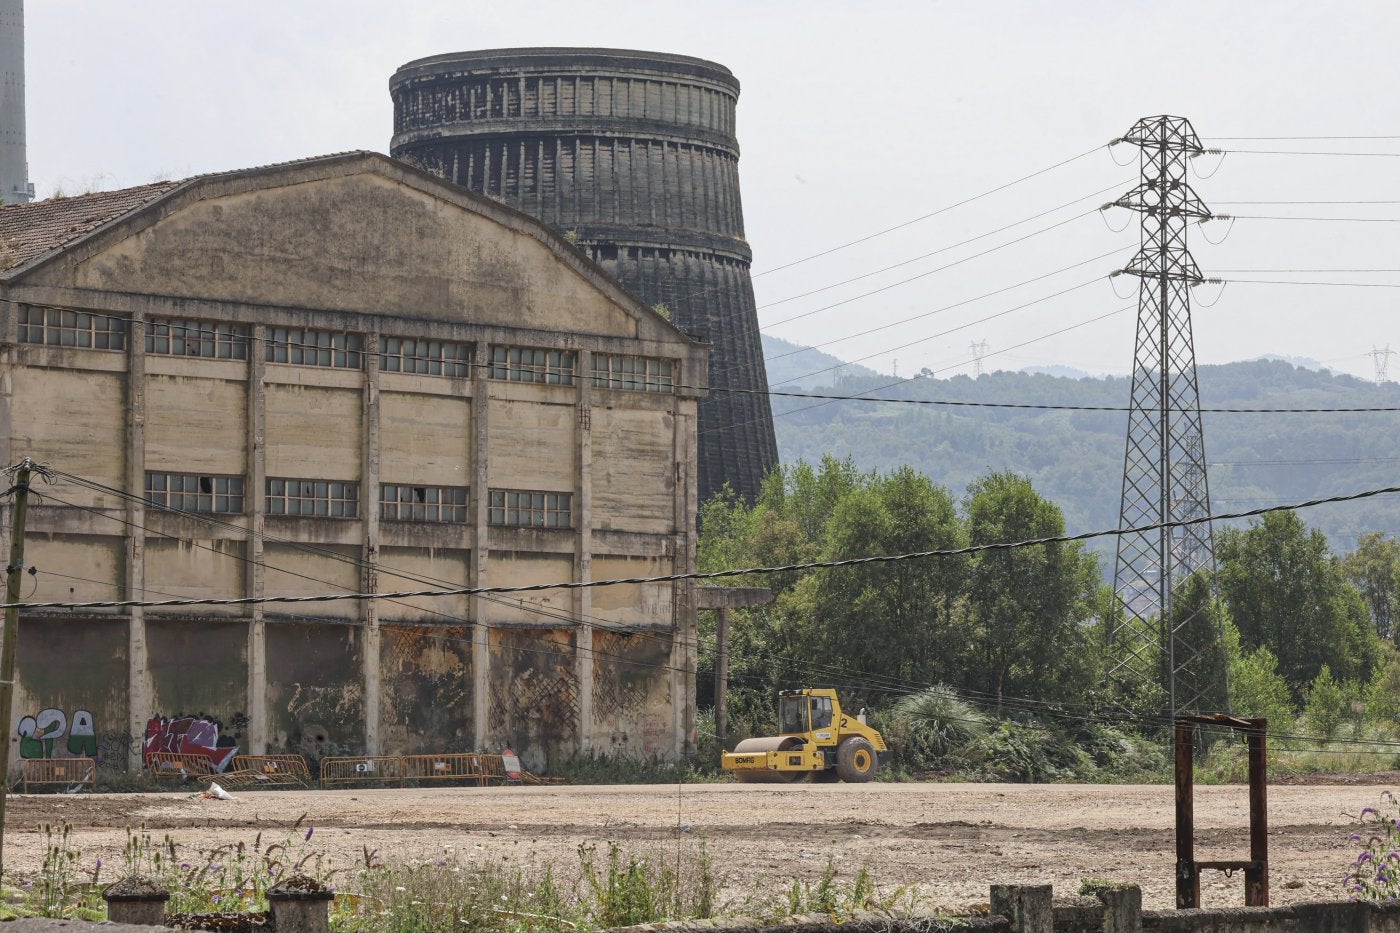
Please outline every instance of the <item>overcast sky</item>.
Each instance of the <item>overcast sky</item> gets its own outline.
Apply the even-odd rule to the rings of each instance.
[[[236,4],[172,0],[27,0],[28,162],[40,196],[122,186],[352,149],[387,151],[391,128],[388,76],[408,60],[452,51],[538,45],[609,46],[707,57],[730,68],[742,82],[738,126],[746,223],[756,274],[923,215],[1102,145],[1148,114],[1188,116],[1207,144],[1228,148],[1400,154],[1396,45],[1400,5],[1383,2],[919,2],[536,2],[245,0]],[[861,245],[755,278],[765,330],[889,372],[968,372],[972,341],[986,341],[988,368],[1060,364],[1096,372],[1126,372],[1133,354],[1133,310],[1135,282],[1106,276],[1136,245],[1136,217],[1121,211],[1086,217],[906,285],[893,284],[1080,214],[1136,181],[1136,150],[1121,145]],[[1195,339],[1200,362],[1223,362],[1270,353],[1308,357],[1369,378],[1372,346],[1400,346],[1395,314],[1400,288],[1245,284],[1198,288]],[[1201,199],[1218,212],[1279,216],[1400,218],[1400,158],[1235,154],[1196,161],[1208,178],[1190,178]],[[1190,244],[1203,270],[1400,269],[1400,223],[1243,220],[1211,223]],[[1225,277],[1400,284],[1400,272],[1238,273]],[[769,304],[935,251],[943,252],[806,298]],[[943,249],[1075,200],[1074,206],[967,245]],[[1229,202],[1389,200],[1390,204],[1306,205]],[[1335,136],[1396,139],[1247,140],[1224,137]],[[1076,268],[985,299],[967,300],[1072,266]],[[817,309],[886,285],[884,292],[825,310]],[[1081,284],[1064,296],[1012,309]],[[1051,338],[1046,334],[1109,315]]]

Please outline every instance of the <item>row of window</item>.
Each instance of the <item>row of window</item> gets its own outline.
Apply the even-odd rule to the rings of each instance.
[[[124,318],[59,309],[21,306],[18,333],[19,342],[69,347],[123,350],[127,344]],[[247,325],[189,320],[153,319],[147,325],[145,351],[152,354],[239,360],[246,360],[252,332]],[[351,369],[361,369],[364,349],[361,334],[275,327],[267,329],[265,358],[268,362]],[[385,336],[381,345],[380,368],[384,371],[468,378],[475,348],[469,343]],[[561,385],[575,385],[577,354],[573,351],[494,345],[489,348],[487,377],[500,380]],[[594,387],[669,393],[674,387],[674,361],[659,358],[597,353],[592,356],[592,383]]]
[[[243,477],[153,472],[146,473],[145,499],[153,505],[183,511],[223,514],[242,514],[245,507],[245,482]],[[268,515],[343,518],[358,518],[359,483],[342,481],[269,478],[266,482],[266,511]],[[465,524],[469,520],[467,487],[380,484],[380,518],[384,520]],[[565,529],[572,527],[571,493],[494,489],[489,491],[488,516],[489,525]]]

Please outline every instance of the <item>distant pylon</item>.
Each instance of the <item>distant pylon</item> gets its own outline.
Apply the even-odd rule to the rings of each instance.
[[[1373,358],[1375,369],[1375,380],[1377,385],[1381,385],[1388,381],[1388,367],[1389,357],[1396,353],[1388,345],[1383,349],[1373,348],[1370,354]]]
[[[989,345],[986,340],[972,342],[970,347],[974,360],[974,378],[979,378],[984,372],[983,359],[987,354]]]
[[[1212,216],[1186,181],[1187,160],[1204,151],[1188,119],[1160,115],[1138,121],[1120,141],[1140,146],[1140,183],[1113,204],[1141,213],[1140,250],[1121,272],[1139,277],[1139,307],[1119,525],[1124,528],[1203,519],[1211,514],[1190,311],[1190,289],[1204,280],[1187,247],[1187,227]],[[1228,704],[1220,652],[1220,623],[1209,609],[1216,589],[1212,526],[1207,522],[1119,535],[1114,584],[1117,606],[1111,631],[1115,653],[1110,678],[1132,688],[1155,683],[1166,691],[1171,714]],[[1199,572],[1206,575],[1204,600],[1198,591],[1176,611],[1183,584]]]

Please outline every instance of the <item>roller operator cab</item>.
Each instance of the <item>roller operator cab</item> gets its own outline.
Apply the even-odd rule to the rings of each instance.
[[[890,760],[891,754],[880,733],[866,724],[862,717],[843,712],[833,688],[780,691],[778,702],[780,736],[752,738],[739,742],[734,751],[723,755],[722,768],[741,782],[787,783],[806,777],[813,781],[867,782]]]

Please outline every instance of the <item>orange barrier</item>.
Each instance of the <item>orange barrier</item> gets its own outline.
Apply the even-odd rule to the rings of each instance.
[[[234,772],[253,772],[261,785],[301,785],[310,784],[312,779],[306,760],[301,755],[292,754],[288,755],[239,755],[234,757],[231,766]]]
[[[402,775],[405,780],[471,780],[483,786],[487,780],[487,775],[483,768],[481,760],[484,756],[465,753],[434,755],[411,755],[402,757]]]
[[[358,756],[323,758],[320,764],[320,783],[322,787],[335,783],[357,783],[361,782],[394,783],[401,787],[403,783],[402,759],[397,756]]]
[[[70,786],[79,785],[95,786],[96,764],[92,758],[59,758],[23,759],[22,778],[23,792],[28,793],[29,784]]]
[[[488,754],[480,756],[483,776],[480,784],[485,785],[493,781],[503,783],[509,783],[509,779],[505,770],[503,756],[498,754],[494,755]]]
[[[198,776],[215,774],[212,761],[205,755],[160,752],[151,754],[147,757],[146,768],[156,778],[168,777],[181,778],[193,775]]]

